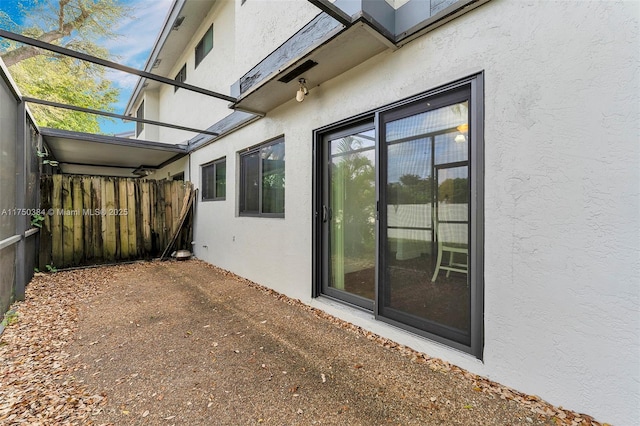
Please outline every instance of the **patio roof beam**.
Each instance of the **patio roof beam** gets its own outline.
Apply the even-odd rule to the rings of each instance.
[[[182,88],[191,91],[234,103],[238,101],[236,98],[195,86],[137,69],[123,65],[83,53],[74,51],[66,48],[4,30],[0,30],[0,37],[8,39],[36,47],[56,53],[107,67],[162,83]]]
[[[346,13],[341,9],[331,2],[327,0],[307,0],[312,4],[339,22],[347,27],[349,27],[353,22],[352,18]]]
[[[23,100],[26,102],[49,106],[98,115],[122,119],[128,121],[132,121],[176,129],[188,131],[201,134],[205,134],[214,136],[218,136],[220,133],[183,126],[134,117],[135,116],[127,116],[119,114],[97,110],[65,104],[28,97],[23,97]]]

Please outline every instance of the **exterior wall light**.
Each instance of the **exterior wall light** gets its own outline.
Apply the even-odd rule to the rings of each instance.
[[[298,102],[302,102],[305,98],[305,97],[309,92],[307,87],[306,86],[306,81],[303,77],[298,80],[299,84],[299,88],[296,94],[296,101]]]

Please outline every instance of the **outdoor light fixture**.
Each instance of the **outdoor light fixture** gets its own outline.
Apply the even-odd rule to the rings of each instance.
[[[309,92],[307,87],[306,86],[306,81],[303,77],[298,80],[299,84],[299,88],[296,94],[296,101],[298,102],[302,102],[305,98],[305,97]]]
[[[136,168],[132,173],[133,174],[140,177],[146,177],[154,174],[155,172],[154,170],[146,168],[141,166],[141,167]]]
[[[179,28],[182,24],[185,18],[184,16],[178,16],[174,22],[173,26],[172,27],[173,30],[178,30]]]

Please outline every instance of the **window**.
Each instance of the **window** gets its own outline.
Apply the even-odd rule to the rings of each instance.
[[[220,200],[224,200],[226,196],[226,158],[222,158],[202,166],[202,201]]]
[[[186,65],[185,63],[179,72],[174,79],[176,81],[183,83],[185,82],[187,77]],[[179,88],[178,86],[174,86],[174,92],[178,90]]]
[[[197,67],[199,64],[213,48],[213,24],[207,31],[196,47],[195,50],[195,66]]]
[[[483,113],[483,80],[480,74],[410,98],[315,132],[314,256],[315,295],[323,295],[371,310],[377,318],[482,358],[483,326]]]
[[[144,101],[142,101],[136,112],[136,117],[139,119],[144,119]],[[144,128],[144,123],[142,122],[136,122],[136,136],[139,136]]]
[[[250,216],[284,217],[285,209],[285,149],[284,138],[279,138],[265,144],[248,150],[240,154],[240,214]]]

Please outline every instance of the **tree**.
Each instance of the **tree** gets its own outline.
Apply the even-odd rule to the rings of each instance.
[[[452,179],[450,178],[441,183],[438,190],[438,197],[439,201],[445,201],[451,203],[468,203],[469,183],[467,178],[458,178]]]
[[[113,105],[120,93],[107,78],[104,67],[60,55],[31,46],[6,41],[1,47],[3,53],[0,55],[23,93],[27,96],[99,110],[114,111]],[[111,29],[120,20],[128,15],[129,9],[121,5],[115,0],[35,0],[29,9],[24,24],[12,30],[26,36],[106,59],[110,59],[109,51],[97,43],[101,40],[118,37]],[[95,133],[99,132],[99,116],[38,105],[30,105],[38,125]],[[0,11],[0,23],[17,27],[8,18],[7,14]]]

